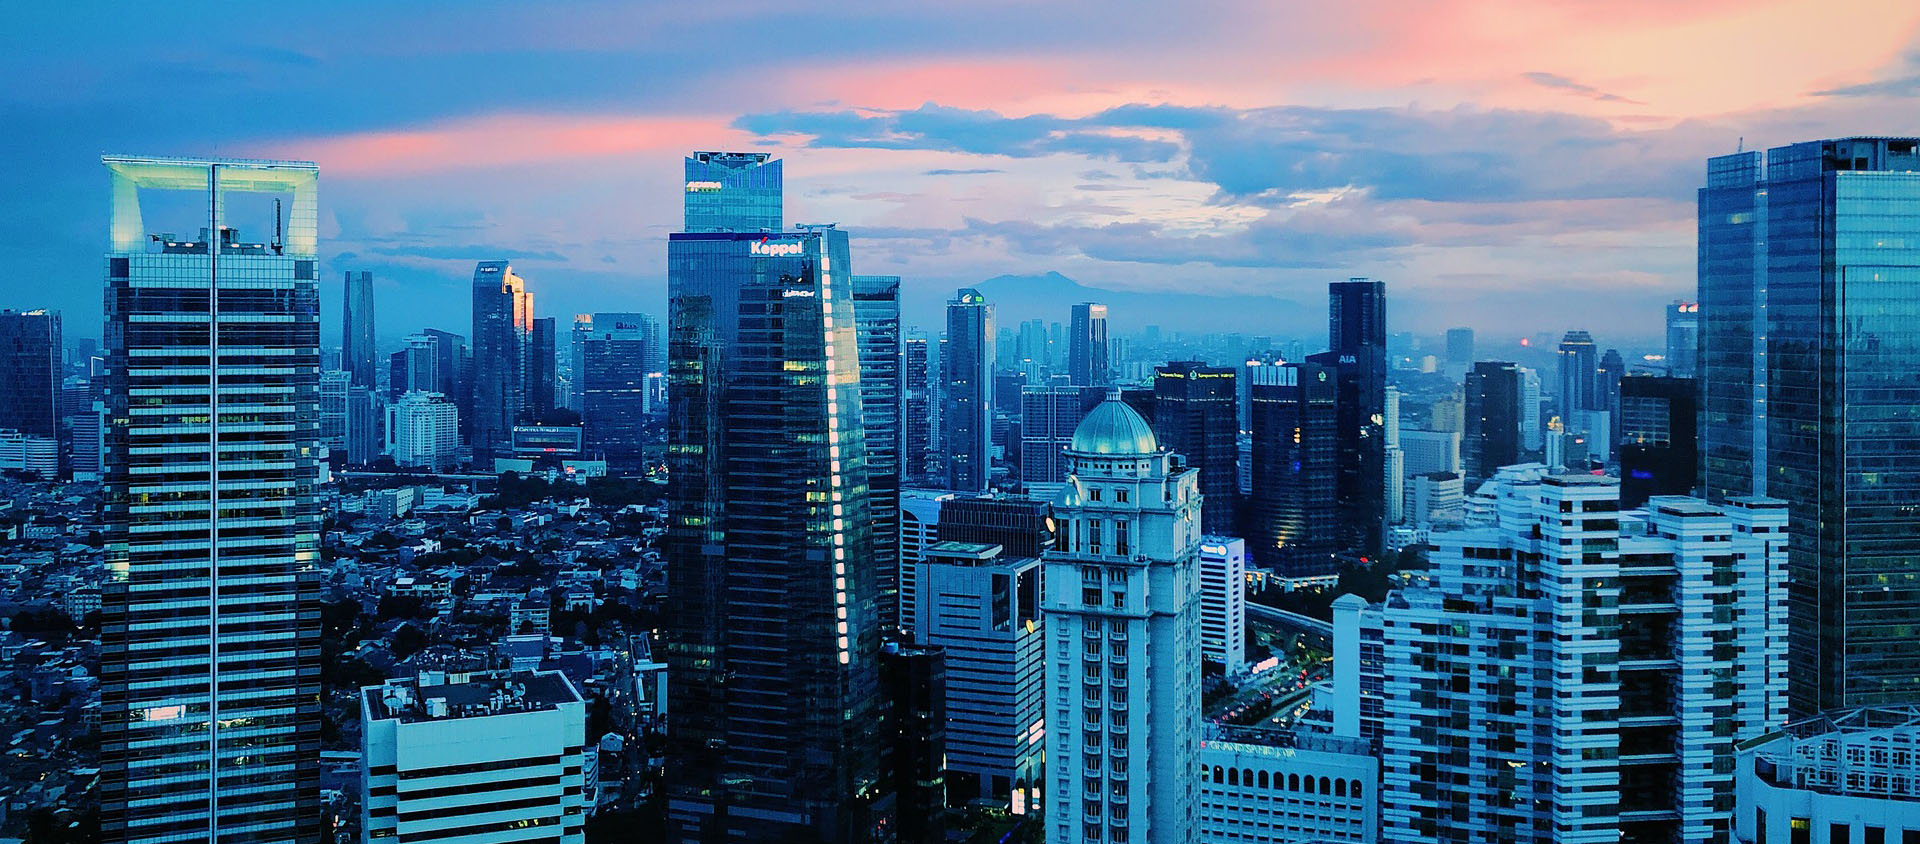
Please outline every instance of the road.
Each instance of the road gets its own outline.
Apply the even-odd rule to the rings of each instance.
[[[1333,631],[1330,623],[1297,613],[1249,601],[1246,605],[1246,614],[1251,615],[1298,632],[1317,636],[1330,642]]]

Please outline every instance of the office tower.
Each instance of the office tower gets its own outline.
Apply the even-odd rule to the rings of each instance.
[[[644,468],[646,424],[650,407],[648,391],[649,360],[659,335],[654,320],[648,314],[628,312],[605,312],[576,316],[573,339],[580,412],[586,446],[602,453],[611,471],[636,472]]]
[[[1365,844],[1378,841],[1378,761],[1360,740],[1293,729],[1235,728],[1211,724],[1200,754],[1200,796],[1195,824],[1197,844],[1298,844],[1304,842],[1358,842]]]
[[[1046,733],[1044,702],[1046,633],[1040,617],[1040,560],[1006,555],[1000,545],[942,541],[929,547],[918,564],[914,640],[945,652],[947,788],[949,800],[959,806],[980,798],[1007,802],[1015,815],[1038,809],[1044,774],[1041,738]]]
[[[1246,508],[1248,549],[1255,562],[1295,581],[1332,578],[1337,572],[1333,554],[1338,550],[1337,455],[1337,386],[1329,369],[1313,363],[1249,367],[1251,420],[1251,491]]]
[[[1329,352],[1308,356],[1308,361],[1323,366],[1337,385],[1336,494],[1336,550],[1378,554],[1385,533],[1383,485],[1385,454],[1384,421],[1387,374],[1385,282],[1358,278],[1329,284]]]
[[[1068,355],[1068,374],[1073,385],[1106,387],[1111,381],[1108,338],[1107,306],[1095,303],[1081,303],[1072,306],[1070,337]]]
[[[1055,527],[1051,504],[1046,500],[1028,497],[996,495],[954,496],[942,500],[935,532],[939,541],[1000,545],[1007,555],[1015,557],[1037,557],[1055,543]]]
[[[1435,432],[1465,434],[1465,403],[1464,392],[1457,390],[1454,394],[1435,401],[1431,409],[1430,426]]]
[[[348,464],[363,465],[374,462],[382,451],[385,440],[383,404],[373,388],[349,386],[347,390],[347,440],[346,457]]]
[[[1405,477],[1434,472],[1459,472],[1461,468],[1461,434],[1454,432],[1403,430],[1399,435],[1404,461]]]
[[[891,641],[884,643],[879,656],[879,671],[886,708],[881,721],[883,765],[896,801],[898,821],[896,841],[900,844],[945,844],[943,816],[947,805],[946,770],[947,731],[945,657],[938,648],[927,648]]]
[[[1519,369],[1521,390],[1519,417],[1521,436],[1521,447],[1524,453],[1530,456],[1538,456],[1544,445],[1544,433],[1545,417],[1541,378],[1537,370],[1523,367]],[[1569,420],[1563,420],[1578,427],[1578,423]]]
[[[1385,393],[1385,413],[1383,419],[1383,458],[1382,477],[1383,517],[1384,525],[1399,524],[1403,519],[1403,502],[1405,471],[1405,455],[1400,445],[1399,392],[1394,388],[1388,387]]]
[[[902,491],[900,512],[901,522],[900,562],[897,576],[900,613],[899,628],[910,635],[918,623],[913,615],[918,593],[917,564],[924,556],[925,549],[939,541],[938,530],[945,502],[955,498],[953,493],[938,490],[909,488]]]
[[[1632,376],[1621,380],[1620,414],[1622,421],[1619,453],[1622,506],[1637,507],[1654,495],[1688,495],[1695,487],[1698,457],[1697,438],[1697,394],[1694,379],[1652,376]]]
[[[330,370],[320,372],[318,394],[319,441],[328,447],[330,451],[345,460],[349,446],[349,395],[352,373],[342,370]]]
[[[879,619],[883,630],[891,631],[899,628],[900,497],[904,482],[905,431],[902,417],[906,392],[900,313],[900,276],[852,276],[852,293],[860,367],[860,397],[868,451],[870,506],[873,517],[875,563],[878,581]]]
[[[1557,407],[1563,419],[1575,418],[1580,411],[1604,409],[1599,407],[1595,392],[1595,374],[1597,366],[1597,349],[1590,334],[1583,330],[1568,330],[1557,349],[1558,371]]]
[[[1041,319],[1032,319],[1020,323],[1016,348],[1017,356],[1014,362],[1014,367],[1036,379],[1052,374],[1055,368],[1051,362],[1045,324]]]
[[[685,159],[684,231],[692,233],[730,232],[759,233],[780,233],[783,228],[783,195],[782,162],[764,153],[748,153],[696,151]]]
[[[1467,481],[1469,487],[1491,477],[1499,467],[1520,463],[1522,459],[1523,411],[1521,369],[1511,362],[1482,361],[1475,363],[1465,381],[1465,434],[1463,439]]]
[[[1733,754],[1738,743],[1777,728],[1784,716],[1784,502],[1746,498],[1718,508],[1691,498],[1654,497],[1645,511],[1620,511],[1616,481],[1590,474],[1524,479],[1502,476],[1494,521],[1465,530],[1435,533],[1430,582],[1393,592],[1382,612],[1386,706],[1382,758],[1382,839],[1396,841],[1670,842],[1726,840],[1734,796]]]
[[[398,466],[443,469],[453,464],[458,446],[458,410],[449,398],[437,393],[409,392],[387,408],[388,452]]]
[[[1468,368],[1475,360],[1474,330],[1468,327],[1457,327],[1446,330],[1445,337],[1446,363]]]
[[[530,336],[531,347],[530,354],[528,397],[529,407],[517,424],[543,420],[558,406],[556,393],[557,373],[556,323],[553,317],[534,319]]]
[[[321,842],[325,828],[319,808],[320,695],[318,435],[319,311],[316,222],[317,167],[312,163],[106,156],[112,187],[111,238],[105,264],[108,428],[104,509],[106,582],[102,590],[100,835],[106,841]],[[189,242],[153,233],[141,214],[141,189],[191,192],[210,199],[201,211],[206,233]],[[229,221],[236,216],[265,219],[274,203],[259,192],[291,197],[284,242],[246,243]],[[223,424],[226,414],[242,414],[243,423]]]
[[[1920,246],[1911,235],[1920,223],[1920,141],[1913,138],[1851,138],[1797,144],[1768,151],[1762,164],[1757,154],[1712,158],[1700,202],[1700,300],[1703,325],[1701,372],[1703,480],[1709,497],[1763,494],[1790,501],[1791,650],[1795,673],[1791,709],[1801,717],[1835,709],[1920,702],[1920,647],[1909,624],[1920,603],[1920,582],[1910,578],[1911,561],[1920,553],[1920,514],[1910,506],[1920,487],[1907,455],[1920,448],[1920,421],[1911,416],[1920,399],[1911,355],[1900,352],[1914,324],[1916,302],[1906,283],[1920,267]]]
[[[372,273],[347,271],[344,275],[343,291],[342,352],[342,368],[349,373],[352,385],[371,389],[376,386],[376,362],[374,288]]]
[[[1203,529],[1212,535],[1232,532],[1238,497],[1238,474],[1237,373],[1233,367],[1212,367],[1196,361],[1170,363],[1155,370],[1150,420],[1162,445],[1186,458],[1188,465],[1201,469],[1200,482],[1204,497]]]
[[[1463,522],[1465,491],[1462,477],[1454,472],[1433,472],[1410,477],[1406,493],[1407,522],[1415,527],[1417,537],[1424,543],[1429,539],[1424,533],[1436,528],[1456,526]]]
[[[1025,387],[1021,393],[1022,419],[1018,466],[1021,489],[1030,495],[1051,497],[1067,479],[1067,463],[1065,450],[1081,420],[1104,399],[1106,390],[1102,388],[1060,384]]]
[[[426,672],[362,689],[360,699],[362,733],[361,826],[364,840],[427,840],[457,844],[490,844],[503,841],[549,841],[564,844],[584,843],[593,763],[584,754],[598,754],[597,741],[588,741],[586,702],[562,672],[502,671],[449,677],[447,672]]]
[[[962,289],[947,304],[947,343],[941,361],[944,398],[942,416],[944,431],[942,442],[946,464],[946,487],[955,491],[972,492],[987,490],[991,475],[991,427],[993,416],[992,394],[994,313],[993,308],[976,289]]]
[[[903,340],[903,470],[907,482],[917,485],[936,483],[935,477],[944,482],[944,474],[934,469],[935,456],[932,449],[933,431],[933,404],[928,342],[923,333],[911,332]]]
[[[1699,331],[1699,304],[1677,300],[1666,307],[1666,362],[1669,375],[1676,377],[1693,377],[1698,365],[1700,336]]]
[[[1199,585],[1196,554],[1201,532],[1198,470],[1182,467],[1157,441],[1149,424],[1115,395],[1085,418],[1070,444],[1070,481],[1054,504],[1063,537],[1045,556],[1044,621],[1048,630],[1046,755],[1049,762],[1045,840],[1051,844],[1126,840],[1172,842],[1192,840],[1200,718]]]
[[[393,399],[412,391],[437,392],[456,400],[465,395],[463,373],[468,357],[465,338],[460,335],[436,329],[426,329],[404,338],[402,349],[390,356],[388,397]]]
[[[20,312],[0,311],[0,386],[0,429],[57,441],[60,436],[61,394],[63,384],[61,315],[43,310]]]
[[[76,481],[99,481],[104,473],[104,456],[106,416],[104,402],[96,399],[87,408],[65,416],[64,421],[69,437],[67,452],[70,476]]]
[[[667,812],[672,841],[694,842],[738,838],[778,841],[852,842],[868,840],[892,824],[887,796],[880,792],[877,591],[849,244],[846,233],[830,226],[778,235],[715,232],[671,234],[669,347],[668,506],[674,514],[665,540],[670,601],[665,618],[669,686]]]
[[[1743,745],[1736,752],[1736,798],[1732,841],[1743,842],[1808,842],[1812,844],[1909,844],[1920,839],[1920,800],[1916,800],[1911,750],[1920,740],[1920,719],[1910,707],[1862,708],[1796,722],[1779,731]]]
[[[1245,625],[1246,549],[1244,540],[1236,537],[1204,536],[1199,544],[1198,553],[1200,583],[1201,655],[1207,660],[1220,664],[1228,676],[1238,675],[1246,666]]]
[[[532,376],[533,297],[507,261],[479,262],[473,279],[471,401],[472,414],[469,429],[471,445],[483,468],[491,468],[485,460],[507,443],[512,427],[524,420],[531,405],[529,380]]]
[[[18,471],[32,474],[44,480],[53,480],[59,476],[60,462],[59,442],[52,438],[26,435],[11,431],[0,431],[0,469]]]
[[[1612,413],[1617,410],[1621,378],[1626,374],[1626,367],[1620,352],[1616,349],[1609,348],[1601,356],[1595,370],[1594,385],[1595,406],[1590,410]]]

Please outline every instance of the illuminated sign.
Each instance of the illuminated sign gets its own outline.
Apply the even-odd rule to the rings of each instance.
[[[1218,555],[1225,555],[1228,549],[1223,545],[1201,545],[1199,550],[1203,553]]]
[[[771,242],[763,240],[751,242],[750,247],[750,255],[769,257],[783,257],[798,256],[804,253],[804,245],[799,242]]]
[[[716,181],[687,181],[685,187],[686,193],[707,193],[718,192],[722,190],[724,186],[722,182]]]
[[[795,289],[790,289],[782,292],[782,296],[786,298],[803,297],[814,297],[815,293],[811,290]]]

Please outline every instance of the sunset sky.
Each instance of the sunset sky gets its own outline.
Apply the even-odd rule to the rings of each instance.
[[[1759,0],[1532,2],[897,2],[832,3],[472,3],[182,4],[85,20],[65,4],[16,4],[0,37],[0,263],[8,272],[0,308],[60,307],[70,336],[97,336],[108,190],[101,152],[310,159],[319,163],[329,338],[342,270],[374,270],[383,338],[431,325],[464,332],[473,262],[508,257],[531,282],[541,315],[664,307],[666,234],[679,226],[682,154],[693,149],[766,150],[786,159],[788,221],[837,222],[854,233],[856,271],[904,275],[913,317],[958,287],[998,275],[1058,272],[1094,288],[1299,300],[1322,321],[1326,280],[1369,275],[1389,282],[1393,330],[1555,331],[1576,326],[1623,338],[1657,334],[1662,303],[1694,289],[1694,196],[1708,155],[1849,134],[1920,134],[1920,3],[1866,0],[1845,5]],[[1235,298],[1222,298],[1220,329],[1255,330],[1233,318]],[[1155,321],[1151,314],[1114,313],[1118,331]]]

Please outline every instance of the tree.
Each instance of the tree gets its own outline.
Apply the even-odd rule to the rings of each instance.
[[[425,648],[430,642],[428,635],[411,623],[401,625],[395,630],[390,647],[396,660],[404,660]]]

